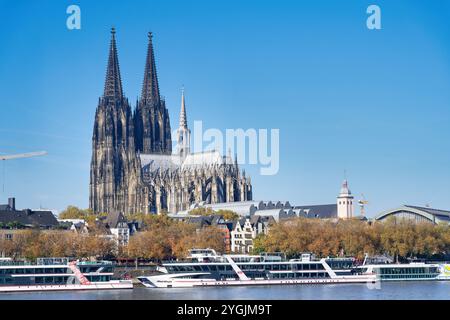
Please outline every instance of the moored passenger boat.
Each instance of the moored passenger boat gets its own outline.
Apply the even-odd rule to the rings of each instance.
[[[376,276],[367,273],[361,274],[354,266],[354,258],[333,258],[315,259],[311,254],[303,254],[300,259],[294,259],[286,260],[282,255],[276,254],[248,255],[218,255],[213,249],[192,249],[187,261],[181,261],[164,263],[160,270],[166,274],[137,278],[146,287],[161,288],[207,286],[232,286],[255,285],[316,284],[355,283],[372,283],[378,280]]]
[[[362,274],[375,274],[380,281],[401,281],[444,280],[450,280],[450,266],[447,264],[435,264],[421,263],[397,264],[374,264],[364,265],[359,268]]]
[[[105,261],[75,261],[69,262],[68,258],[39,258],[36,264],[10,261],[6,260],[0,261],[0,292],[33,291],[52,291],[75,290],[93,290],[116,289],[129,289],[133,288],[132,280],[113,280],[114,266],[111,262]]]

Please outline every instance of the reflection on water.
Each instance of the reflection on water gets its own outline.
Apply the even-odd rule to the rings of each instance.
[[[113,290],[90,292],[77,291],[71,292],[18,293],[0,293],[0,300],[7,299],[60,300],[149,300],[168,299],[173,300],[194,299],[203,300],[207,299],[218,300],[247,299],[261,300],[270,299],[331,300],[364,300],[371,299],[380,300],[411,299],[444,300],[450,300],[450,281],[431,281],[415,282],[401,282],[381,283],[379,289],[371,288],[364,284],[311,285],[233,287],[186,288],[180,289],[173,288],[167,289],[151,289],[139,287],[132,290]]]

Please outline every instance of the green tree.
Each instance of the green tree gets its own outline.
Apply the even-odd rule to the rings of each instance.
[[[231,210],[219,210],[218,209],[217,214],[222,216],[225,220],[231,221],[238,220],[240,217],[237,213]]]
[[[261,233],[262,234],[258,234],[254,240],[253,238],[253,253],[258,254],[265,252],[266,252],[266,248],[265,244],[266,238],[267,237],[265,234]]]
[[[82,219],[92,226],[94,224],[97,219],[102,218],[107,216],[107,213],[95,213],[90,209],[81,209],[75,206],[68,206],[66,209],[59,214],[59,218],[62,219]]]
[[[59,214],[59,218],[62,219],[84,219],[86,214],[87,213],[83,210],[78,208],[79,207],[69,205],[66,209]]]
[[[211,208],[207,208],[199,207],[201,208],[196,208],[189,211],[188,214],[192,215],[207,216],[216,214],[216,212]]]

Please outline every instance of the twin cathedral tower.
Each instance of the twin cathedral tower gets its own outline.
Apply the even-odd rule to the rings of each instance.
[[[149,38],[142,91],[134,112],[123,92],[114,28],[111,32],[110,48],[103,96],[99,98],[95,118],[92,141],[92,155],[90,177],[90,207],[95,213],[117,211],[128,213],[152,213],[175,212],[188,209],[192,203],[214,203],[252,200],[252,187],[250,178],[240,171],[237,161],[229,156],[223,156],[217,151],[192,153],[190,149],[190,132],[187,121],[184,91],[181,100],[180,121],[176,140],[178,145],[172,153],[172,143],[170,119],[164,99],[160,95],[151,32]]]

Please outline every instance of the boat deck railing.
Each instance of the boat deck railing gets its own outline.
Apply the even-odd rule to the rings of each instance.
[[[0,261],[0,266],[21,266],[36,265],[36,263],[27,262],[23,261]]]
[[[39,261],[34,262],[30,261],[16,261],[12,260],[10,261],[0,261],[0,266],[43,266],[64,265],[68,265],[68,261],[45,261],[47,262]],[[76,263],[78,264],[76,265],[113,265],[114,263],[110,261],[80,261]]]
[[[301,263],[320,263],[321,261],[320,259],[316,259],[307,261],[303,261],[300,259],[271,259],[268,257],[263,257],[260,259],[253,259],[238,257],[240,256],[233,257],[233,255],[229,255],[233,260],[234,262],[239,263],[296,263],[294,262]],[[202,261],[195,259],[182,259],[162,260],[161,262],[162,264],[185,263],[224,263],[229,264],[226,258],[228,255],[217,257],[214,259],[208,259],[212,257],[207,257]]]
[[[101,260],[103,261],[80,261],[76,264],[79,265],[98,265],[100,264],[111,265],[115,264],[111,261],[105,261]]]

